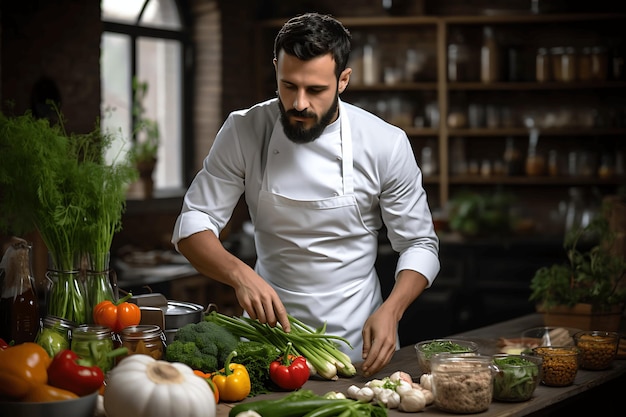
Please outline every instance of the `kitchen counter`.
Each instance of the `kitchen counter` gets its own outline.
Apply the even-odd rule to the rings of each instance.
[[[614,384],[626,378],[626,360],[615,360],[610,369],[603,371],[591,371],[579,370],[573,385],[566,387],[549,387],[540,384],[529,401],[517,403],[492,402],[488,410],[479,414],[482,417],[510,417],[547,415],[554,416],[554,411],[594,394],[594,390],[601,389],[604,384]],[[362,386],[368,381],[375,378],[381,379],[399,370],[409,373],[417,382],[422,372],[418,371],[416,355],[413,345],[403,347],[397,352],[390,364],[378,373],[366,378],[359,375],[352,378],[341,378],[335,382],[311,378],[304,387],[321,395],[329,391],[346,392],[350,385]],[[493,354],[498,352],[497,342],[499,337],[512,338],[520,337],[522,330],[543,325],[541,315],[533,313],[528,315],[451,336],[473,340],[479,344],[479,354]],[[454,415],[437,410],[433,404],[418,414],[423,417],[433,415]],[[602,411],[604,415],[612,415],[606,407],[618,407],[619,399],[611,403],[602,403],[594,405],[598,411]],[[226,417],[233,404],[219,403],[217,409],[217,417]],[[282,397],[284,393],[273,393],[247,399],[245,401]],[[405,417],[409,414],[395,410],[389,410],[389,416]],[[359,369],[359,363],[354,365]],[[591,405],[588,401],[586,405]]]

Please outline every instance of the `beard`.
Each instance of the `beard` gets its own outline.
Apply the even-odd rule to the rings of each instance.
[[[281,114],[281,120],[286,137],[295,143],[302,144],[311,142],[315,140],[322,134],[324,130],[332,121],[338,109],[338,93],[336,93],[334,100],[330,107],[320,118],[314,113],[308,112],[306,109],[302,111],[298,111],[294,109],[286,110],[281,101],[279,96],[278,102]],[[290,116],[297,117],[306,117],[314,119],[314,125],[308,129],[304,127],[304,123],[298,121],[293,124],[290,120]]]

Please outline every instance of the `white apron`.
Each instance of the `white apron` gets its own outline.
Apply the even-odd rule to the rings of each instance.
[[[255,242],[257,253],[256,272],[273,286],[290,314],[316,329],[327,321],[326,333],[338,335],[347,338],[354,349],[350,350],[345,344],[340,342],[341,349],[348,354],[353,362],[362,360],[362,327],[365,321],[379,306],[382,301],[380,285],[374,266],[377,252],[377,235],[366,228],[361,218],[354,193],[352,140],[348,117],[340,103],[340,127],[342,150],[343,195],[317,200],[296,200],[272,193],[271,188],[273,175],[278,175],[277,169],[281,164],[281,146],[291,143],[284,133],[280,119],[276,121],[270,141],[261,189],[259,196],[255,228]]]

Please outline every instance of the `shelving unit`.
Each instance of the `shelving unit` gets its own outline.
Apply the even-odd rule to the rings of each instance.
[[[613,193],[620,186],[626,184],[625,176],[571,175],[562,172],[554,176],[508,176],[494,172],[488,176],[452,173],[451,148],[454,140],[461,137],[470,149],[467,158],[495,160],[503,155],[506,138],[513,137],[524,156],[530,130],[524,124],[524,118],[535,112],[535,117],[561,117],[565,107],[570,105],[570,124],[539,128],[541,151],[557,150],[563,158],[570,152],[590,148],[599,155],[601,151],[614,157],[626,153],[626,79],[611,79],[610,71],[607,80],[560,82],[537,82],[534,78],[534,54],[540,46],[553,47],[569,41],[576,47],[599,45],[613,51],[626,49],[626,41],[622,35],[626,15],[613,13],[577,14],[516,14],[462,16],[340,17],[341,22],[353,33],[355,51],[369,34],[375,34],[384,45],[381,65],[385,66],[393,55],[405,53],[407,46],[425,52],[424,72],[414,80],[398,79],[385,83],[382,75],[379,83],[368,85],[352,82],[341,98],[359,104],[404,129],[412,142],[418,163],[423,146],[434,144],[439,168],[434,175],[425,177],[424,181],[432,206],[443,208],[459,189],[503,186],[535,204],[538,199],[553,199],[538,204],[544,208],[553,206],[565,197],[570,186],[599,187],[603,194]],[[466,81],[448,81],[448,46],[454,33],[463,33],[475,65],[480,62],[479,51],[483,26],[492,26],[504,55],[508,48],[515,49],[521,62],[519,79],[486,83],[480,82],[475,67]],[[448,115],[458,107],[467,114],[467,105],[474,102],[499,107],[509,104],[516,117],[507,126],[470,128],[465,126],[452,129],[447,122]],[[259,23],[257,37],[257,99],[266,99],[275,95],[274,69],[268,64],[273,38],[285,20],[267,20]],[[394,100],[402,98],[412,105],[410,121],[406,123],[407,117],[397,120],[380,112],[380,108],[389,107]],[[435,103],[440,123],[431,127],[424,110],[428,103]],[[597,111],[596,118],[590,123],[578,114],[588,109]]]

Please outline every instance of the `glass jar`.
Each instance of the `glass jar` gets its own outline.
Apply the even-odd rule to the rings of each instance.
[[[603,370],[610,367],[617,354],[620,337],[619,333],[607,331],[582,331],[574,334],[574,340],[576,345],[580,351],[580,368],[588,370]]]
[[[537,51],[535,60],[536,72],[536,81],[541,82],[551,81],[550,64],[550,57],[547,48],[539,48]]]
[[[70,348],[71,336],[72,329],[75,327],[75,324],[65,319],[53,316],[46,316],[43,320],[42,325],[35,342],[44,348],[49,355],[53,358],[60,351]]]
[[[445,355],[434,355],[431,360],[432,387],[435,406],[441,410],[454,413],[478,413],[488,409],[493,395],[493,372],[492,357],[484,355],[465,356]]]
[[[126,327],[119,332],[119,341],[122,347],[128,348],[128,355],[137,354],[145,354],[157,359],[162,359],[164,351],[165,341],[165,337],[164,333],[160,327],[156,325],[138,325]]]
[[[576,60],[576,50],[572,47],[556,47],[551,49],[551,58],[553,73],[553,77],[555,81],[566,82],[570,82],[576,80],[577,76],[576,71],[577,67]]]
[[[598,80],[603,81],[607,79],[608,73],[608,62],[606,49],[600,46],[596,46],[594,47],[589,47],[583,48],[578,60],[578,76],[580,80]]]
[[[83,358],[91,358],[98,367],[105,373],[112,369],[114,364],[113,358],[107,355],[114,350],[113,337],[113,332],[109,327],[97,325],[82,325],[75,328],[72,332],[71,349],[79,356]]]
[[[557,387],[562,386],[567,386],[573,384],[578,370],[579,350],[576,346],[540,346],[532,349],[532,352],[543,359],[542,366],[542,382],[544,385]]]
[[[46,275],[47,279],[52,283],[47,297],[47,315],[57,316],[73,322],[79,325],[87,324],[87,317],[86,292],[78,270],[79,269],[63,271],[59,270],[47,270]]]
[[[87,296],[86,315],[87,315],[86,322],[90,324],[94,322],[92,315],[94,307],[104,300],[115,301],[114,292],[113,288],[111,284],[109,267],[110,261],[110,252],[103,253],[92,253],[88,254],[88,270],[86,271],[85,286]]]

